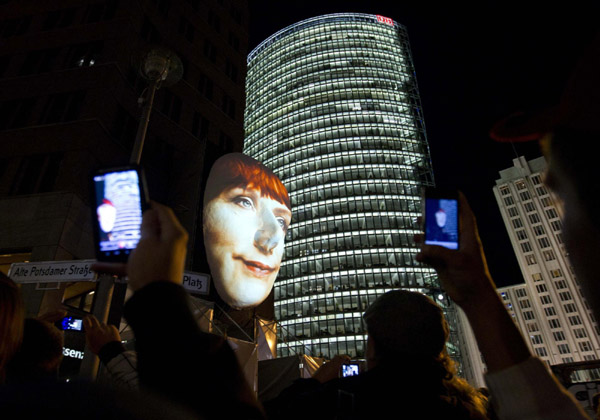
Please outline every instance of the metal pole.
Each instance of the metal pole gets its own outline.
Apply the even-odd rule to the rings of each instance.
[[[149,85],[147,94],[145,100],[142,117],[139,123],[135,141],[130,158],[130,164],[139,164],[141,159],[142,152],[149,122],[154,99],[155,94],[158,85],[158,81],[152,81]]]
[[[136,165],[140,163],[143,148],[152,109],[155,93],[158,88],[159,79],[150,82],[144,102],[142,117],[139,123],[135,141],[130,158],[130,163]],[[99,280],[95,299],[94,308],[92,312],[100,322],[106,323],[111,307],[111,303],[113,292],[115,286],[113,277],[108,275],[102,275]],[[89,380],[95,380],[98,371],[99,359],[85,344],[84,357],[80,369],[80,376]]]
[[[92,313],[101,323],[106,323],[108,315],[114,284],[114,280],[112,276],[108,275],[101,275],[98,281],[98,287],[96,292],[96,296]],[[99,358],[90,350],[86,344],[84,352],[84,357],[81,364],[79,373],[80,377],[93,381],[96,377],[99,365]]]

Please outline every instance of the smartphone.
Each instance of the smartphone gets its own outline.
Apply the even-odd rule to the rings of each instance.
[[[126,262],[132,250],[136,247],[141,235],[140,230],[143,212],[148,208],[147,188],[143,172],[139,166],[131,165],[129,166],[103,169],[94,173],[92,179],[93,198],[94,202],[92,208],[96,257],[98,261],[107,261]]]
[[[445,190],[433,188],[426,188],[424,196],[423,215],[425,238],[424,243],[428,245],[436,245],[445,247],[451,249],[459,249],[459,215],[458,192],[455,190]]]
[[[357,363],[351,363],[347,364],[343,364],[341,367],[341,376],[344,377],[350,376],[354,376],[359,374],[359,364]]]
[[[83,321],[81,318],[77,318],[70,316],[66,316],[54,324],[61,330],[71,330],[82,331],[83,325]]]

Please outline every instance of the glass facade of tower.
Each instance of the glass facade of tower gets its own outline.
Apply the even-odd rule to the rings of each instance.
[[[438,300],[439,288],[434,271],[416,262],[413,235],[418,232],[421,186],[433,184],[432,170],[415,75],[405,28],[389,18],[363,14],[337,14],[312,18],[288,27],[271,36],[249,54],[246,86],[245,139],[244,152],[262,162],[278,175],[290,192],[294,218],[287,235],[285,256],[275,286],[275,312],[279,325],[278,356],[300,353],[328,357],[344,353],[356,357],[364,356],[367,338],[361,315],[367,306],[380,295],[394,288],[408,288],[425,292]],[[456,353],[452,345],[449,352]]]

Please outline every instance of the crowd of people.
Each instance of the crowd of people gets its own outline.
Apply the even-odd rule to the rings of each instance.
[[[416,259],[435,268],[445,291],[467,314],[488,369],[486,378],[490,399],[458,377],[446,350],[448,326],[438,305],[421,294],[405,291],[390,291],[376,300],[364,314],[368,335],[366,354],[368,370],[355,377],[338,378],[339,366],[348,360],[342,355],[323,365],[312,378],[297,381],[273,400],[261,404],[247,383],[230,346],[221,337],[201,332],[188,306],[188,297],[181,284],[186,254],[187,234],[170,209],[155,202],[143,217],[140,242],[126,264],[98,263],[92,268],[98,272],[127,275],[133,295],[124,306],[124,315],[136,337],[136,352],[125,352],[116,329],[90,317],[84,320],[89,348],[101,357],[120,387],[82,382],[60,383],[56,374],[61,357],[62,338],[45,319],[24,319],[24,305],[17,286],[7,276],[0,276],[0,412],[3,418],[17,417],[156,418],[376,418],[394,416],[461,419],[588,419],[576,401],[551,375],[542,361],[532,355],[496,292],[477,232],[476,220],[465,196],[460,194],[460,248],[456,250],[424,244]],[[586,152],[600,137],[600,42],[596,41],[576,68],[558,105],[535,115],[515,115],[492,128],[492,137],[499,141],[526,141],[539,140],[549,164],[545,181],[563,205],[563,233],[570,260],[596,318],[600,320],[600,288],[595,275],[599,272],[600,222],[595,218],[599,185],[594,174],[594,154]]]

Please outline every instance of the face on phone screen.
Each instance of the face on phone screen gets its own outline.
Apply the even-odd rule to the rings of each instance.
[[[455,199],[433,198],[427,197],[425,205],[426,209],[425,219],[426,223],[425,228],[425,244],[442,246],[451,249],[458,249],[458,201]]]
[[[128,255],[136,246],[140,238],[140,227],[142,219],[142,206],[140,190],[139,174],[135,169],[102,173],[94,176],[94,184],[95,190],[98,239],[97,246],[101,256],[109,258],[111,257]]]

